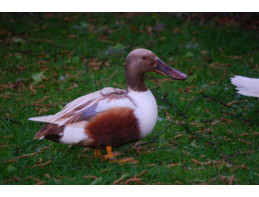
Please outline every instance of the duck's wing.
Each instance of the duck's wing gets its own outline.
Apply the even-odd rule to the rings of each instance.
[[[56,124],[59,126],[71,124],[76,124],[82,121],[88,121],[92,117],[96,115],[96,114],[114,107],[128,107],[134,109],[135,105],[132,99],[128,97],[125,90],[114,88],[109,87],[103,89],[99,91],[94,92],[78,98],[74,100],[65,106],[63,110],[54,115],[43,116],[39,117],[33,117],[28,120]]]
[[[259,97],[259,79],[254,78],[250,78],[241,76],[233,76],[235,77],[231,78],[231,83],[237,87],[235,88],[239,91],[237,93],[241,94],[246,96]]]

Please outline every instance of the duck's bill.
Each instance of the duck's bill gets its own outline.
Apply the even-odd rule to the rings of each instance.
[[[163,75],[168,76],[174,79],[179,80],[184,80],[188,78],[189,77],[185,74],[177,70],[170,67],[161,60],[158,57],[157,61],[157,65],[154,69],[153,67],[153,71],[159,73]]]

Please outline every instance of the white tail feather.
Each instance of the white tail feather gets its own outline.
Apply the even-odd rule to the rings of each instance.
[[[52,122],[51,119],[53,116],[54,115],[47,115],[47,116],[33,117],[29,118],[28,120],[34,121],[41,122],[51,123]]]
[[[231,79],[231,83],[236,86],[238,86],[235,88],[239,91],[237,93],[241,94],[246,96],[259,97],[259,79],[254,78],[250,78],[241,76],[236,76],[232,78]]]

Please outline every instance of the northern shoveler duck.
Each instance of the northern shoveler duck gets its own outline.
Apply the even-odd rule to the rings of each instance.
[[[245,96],[258,97],[259,99],[259,79],[255,78],[251,78],[240,76],[233,76],[235,77],[231,78],[231,83],[237,87],[235,88],[239,91],[237,93],[241,94]]]
[[[107,149],[109,159],[113,159],[112,147],[118,147],[141,139],[148,135],[153,129],[157,121],[157,104],[152,92],[144,85],[144,73],[151,71],[156,72],[178,80],[183,80],[187,79],[187,75],[168,66],[152,52],[146,49],[135,49],[128,54],[125,65],[125,70],[127,86],[127,90],[125,90],[109,87],[103,89],[78,98],[66,105],[63,110],[54,115],[28,118],[30,120],[48,123],[35,135],[34,139],[41,139],[45,138],[52,141],[67,144],[93,148],[96,156],[101,156],[100,149]]]

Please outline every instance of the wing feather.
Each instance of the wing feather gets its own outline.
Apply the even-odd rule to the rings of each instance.
[[[132,100],[126,95],[126,91],[121,89],[113,88],[109,87],[103,89],[99,91],[94,92],[78,98],[72,101],[65,106],[63,110],[54,115],[35,117],[29,118],[29,120],[49,123],[56,124],[59,126],[71,124],[76,123],[82,121],[86,121],[90,118],[98,113],[117,106],[126,106],[134,108],[134,104]]]

